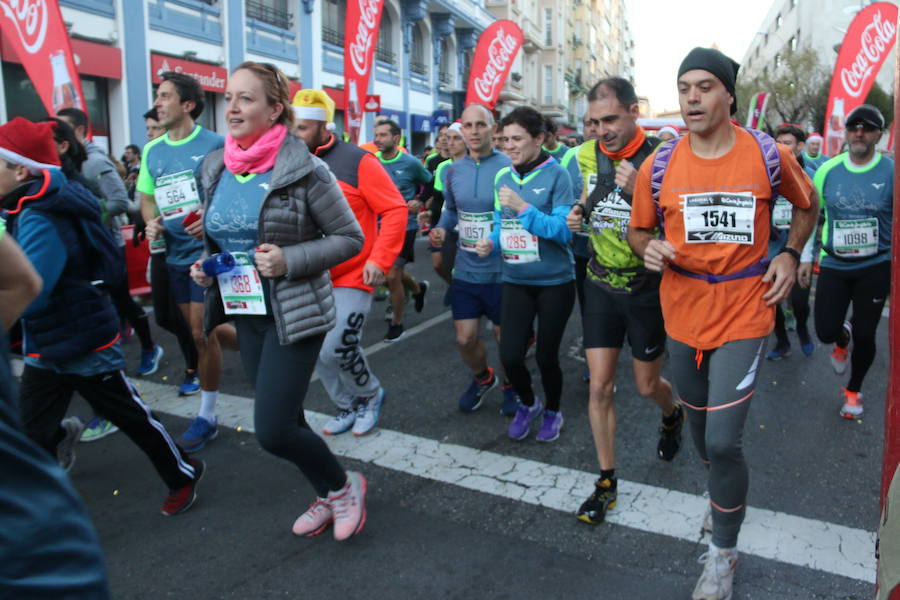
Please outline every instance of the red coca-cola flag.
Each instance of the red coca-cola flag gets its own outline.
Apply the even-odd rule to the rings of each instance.
[[[346,131],[352,143],[358,144],[368,87],[383,6],[383,0],[349,0],[347,3],[345,29],[344,65],[345,115]]]
[[[75,64],[68,34],[57,0],[0,0],[1,15],[0,20],[0,31],[14,48],[48,113],[53,116],[60,108],[73,107],[86,110],[81,83]]]
[[[851,23],[840,47],[832,78],[826,114],[829,115],[825,125],[825,145],[823,152],[826,156],[833,157],[840,153],[845,134],[845,117],[855,108],[863,103],[884,61],[895,43],[897,30],[898,8],[894,4],[886,2],[876,2],[862,9]]]
[[[498,20],[485,29],[479,38],[470,71],[466,103],[480,103],[493,110],[516,56],[524,41],[524,36],[518,25],[509,20]]]

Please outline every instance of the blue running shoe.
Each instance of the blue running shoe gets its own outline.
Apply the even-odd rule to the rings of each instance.
[[[179,437],[176,441],[186,452],[190,453],[198,451],[204,448],[206,444],[217,436],[217,424],[215,421],[211,423],[202,417],[198,416],[191,424],[187,431]]]
[[[458,401],[459,409],[464,412],[473,412],[480,408],[485,394],[489,391],[497,386],[498,380],[492,367],[487,367],[489,375],[487,380],[482,382],[473,377],[472,382]]]
[[[791,348],[789,343],[785,343],[783,344],[777,344],[775,348],[767,353],[766,356],[767,360],[777,361],[790,356],[791,352]]]
[[[805,333],[805,335],[798,331],[798,336],[801,342],[801,350],[805,356],[810,356],[814,353],[815,345],[808,332]]]
[[[141,356],[140,365],[137,371],[137,375],[142,376],[146,376],[155,373],[158,369],[160,361],[164,354],[164,349],[160,346],[157,343],[152,350],[143,350]]]
[[[515,416],[508,428],[508,436],[514,440],[522,440],[526,438],[530,431],[531,423],[539,417],[543,411],[543,407],[539,398],[535,397],[533,406],[525,406],[520,399]]]
[[[508,384],[501,387],[503,399],[500,413],[505,416],[510,417],[515,415],[518,407],[519,399],[517,394],[511,384]]]
[[[183,383],[179,385],[178,392],[179,396],[186,396],[195,394],[200,391],[200,385],[199,378],[195,372],[186,371],[185,374]]]

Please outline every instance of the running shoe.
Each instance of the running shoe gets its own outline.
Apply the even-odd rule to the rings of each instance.
[[[147,350],[143,350],[141,354],[141,358],[139,367],[136,372],[138,376],[146,376],[155,373],[158,369],[160,361],[164,354],[164,349],[156,343],[153,349]]]
[[[517,403],[517,409],[513,420],[508,427],[508,436],[514,440],[523,440],[529,435],[531,423],[541,415],[542,411],[542,405],[540,399],[535,396],[533,406],[527,406],[522,403],[520,399]]]
[[[164,501],[161,512],[166,516],[173,516],[185,512],[194,504],[198,497],[196,489],[199,482],[205,473],[205,465],[204,461],[196,459],[190,459],[190,463],[194,469],[194,479],[189,483],[175,490],[170,490]]]
[[[389,302],[386,306],[384,320],[388,322],[392,321],[393,317],[393,308],[392,306]]]
[[[74,416],[63,419],[60,423],[60,427],[64,430],[64,436],[58,444],[56,449],[58,461],[60,465],[66,472],[70,471],[76,460],[75,449],[75,445],[80,438],[84,429],[84,425],[78,417]]]
[[[736,549],[716,549],[712,548],[699,557],[698,562],[704,565],[704,569],[692,595],[692,600],[728,600],[732,599],[733,583],[733,578],[736,567],[738,554]]]
[[[766,359],[773,361],[778,361],[791,355],[791,348],[790,343],[786,342],[784,343],[778,343],[773,350],[769,351],[766,355]]]
[[[564,422],[563,414],[559,411],[544,410],[543,415],[543,420],[536,436],[537,442],[552,442],[559,438],[561,428]]]
[[[366,516],[365,498],[367,489],[366,479],[360,472],[347,471],[347,483],[339,491],[329,492],[327,500],[333,513],[334,519],[334,538],[339,541],[344,540],[360,532],[365,524]]]
[[[429,288],[429,283],[427,280],[423,280],[418,283],[420,289],[419,293],[413,295],[415,312],[416,310],[417,314],[422,312],[424,308],[426,299],[426,295]]]
[[[326,435],[337,435],[349,431],[353,426],[355,422],[357,414],[354,408],[343,409],[334,417],[325,424],[321,432]]]
[[[180,436],[176,441],[179,446],[186,452],[191,453],[198,451],[204,448],[206,444],[217,436],[217,421],[211,422],[202,417],[198,416],[193,421],[185,433]]]
[[[493,368],[487,367],[489,377],[484,381],[479,381],[474,377],[464,394],[460,397],[458,402],[459,410],[466,412],[475,412],[482,404],[483,398],[486,393],[497,386],[498,379]]]
[[[863,413],[863,394],[860,392],[852,392],[843,387],[841,389],[844,402],[840,412],[841,417],[851,420],[861,417]]]
[[[503,398],[500,413],[505,416],[510,417],[515,415],[516,413],[519,402],[518,396],[511,384],[506,384],[501,387],[502,395]]]
[[[402,324],[396,324],[390,323],[386,334],[384,340],[385,343],[391,343],[395,342],[399,340],[403,337],[404,333],[404,328]]]
[[[321,498],[317,498],[303,514],[297,518],[292,527],[292,531],[295,535],[308,537],[312,537],[321,533],[334,521],[333,513],[330,505],[326,499]]]
[[[783,309],[785,324],[785,329],[788,331],[792,331],[796,330],[797,321],[793,310],[787,309]]]
[[[179,396],[186,396],[195,394],[200,391],[200,385],[199,378],[195,371],[186,370],[185,373],[183,382],[179,386],[178,392]]]
[[[805,356],[810,356],[814,353],[815,345],[808,331],[803,333],[798,331],[798,336],[801,342],[801,350]]]
[[[367,399],[360,399],[356,411],[356,417],[352,429],[353,435],[358,437],[368,434],[375,428],[378,423],[385,396],[384,388],[380,386],[375,395]]]
[[[594,490],[587,500],[580,507],[576,515],[578,519],[589,524],[597,525],[603,522],[607,511],[615,507],[617,500],[617,481],[608,478],[596,480]]]
[[[849,322],[845,321],[843,327],[848,342],[846,346],[842,348],[836,344],[834,345],[831,356],[831,364],[836,374],[843,375],[846,371],[850,346],[849,340],[852,340],[852,328]]]
[[[96,441],[114,433],[120,430],[119,428],[106,419],[95,416],[88,421],[80,437],[80,442],[89,442]]]
[[[657,449],[657,454],[659,459],[665,461],[672,461],[680,448],[682,437],[682,431],[683,425],[686,419],[686,413],[680,404],[676,404],[674,413],[668,418],[663,418],[659,430],[659,439]]]

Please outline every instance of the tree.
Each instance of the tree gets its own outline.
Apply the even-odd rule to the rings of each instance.
[[[883,115],[885,119],[886,128],[889,128],[893,119],[894,96],[885,92],[883,88],[875,81],[865,100],[865,103],[872,105],[879,109]]]

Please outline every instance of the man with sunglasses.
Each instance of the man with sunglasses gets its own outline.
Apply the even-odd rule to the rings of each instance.
[[[863,413],[862,381],[874,360],[876,350],[875,337],[890,286],[894,161],[875,150],[885,127],[884,117],[876,107],[864,103],[847,116],[845,135],[848,151],[825,162],[816,172],[814,184],[818,189],[825,215],[822,249],[814,312],[817,334],[823,343],[834,344],[831,361],[836,374],[843,375],[850,360],[850,381],[841,390],[842,406],[839,414],[846,419],[858,419]],[[853,317],[846,321],[847,310],[851,303]]]

